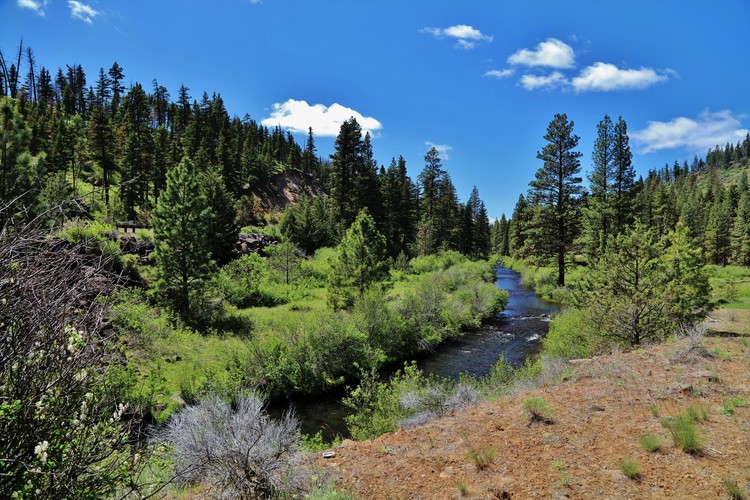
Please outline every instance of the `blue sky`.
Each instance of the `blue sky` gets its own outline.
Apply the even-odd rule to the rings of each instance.
[[[320,155],[330,155],[339,123],[353,114],[372,133],[375,156],[382,165],[403,154],[411,175],[415,178],[424,165],[423,156],[432,144],[438,147],[463,201],[476,184],[492,218],[508,213],[540,165],[535,153],[542,148],[547,125],[556,113],[565,113],[575,122],[584,173],[589,169],[597,122],[606,114],[627,120],[637,172],[706,154],[707,147],[743,138],[750,128],[750,28],[750,1],[560,1],[419,1],[145,0],[1,0],[0,5],[0,49],[13,54],[21,37],[34,51],[38,63],[52,69],[81,63],[93,86],[99,67],[109,68],[116,60],[124,69],[126,80],[150,86],[154,77],[174,95],[183,83],[198,100],[204,91],[220,93],[231,115],[246,115],[271,126],[279,123],[295,132],[313,126]]]

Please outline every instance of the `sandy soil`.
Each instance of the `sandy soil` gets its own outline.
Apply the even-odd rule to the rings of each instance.
[[[319,459],[319,465],[335,475],[338,486],[366,499],[515,498],[726,498],[723,480],[729,477],[746,489],[750,478],[750,406],[736,408],[730,417],[719,412],[722,402],[738,395],[750,401],[750,350],[746,341],[733,338],[705,338],[704,347],[719,354],[706,351],[686,355],[684,345],[659,345],[628,353],[618,353],[575,363],[575,375],[563,381],[553,381],[528,392],[513,394],[457,414],[442,418],[417,429],[389,434],[368,442],[344,441],[333,459]],[[698,405],[710,405],[709,418],[698,426],[705,445],[702,453],[693,456],[676,447],[659,420]],[[552,407],[554,424],[530,423],[521,405],[529,396],[541,397]],[[663,449],[653,454],[642,449],[638,439],[647,432],[660,436]],[[628,455],[640,465],[641,473],[637,479],[628,479],[618,465]],[[471,450],[495,456],[489,465],[480,470],[470,455]]]

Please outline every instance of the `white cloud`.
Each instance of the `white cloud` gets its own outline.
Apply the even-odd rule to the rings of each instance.
[[[76,0],[68,0],[68,5],[71,11],[71,17],[81,20],[89,24],[93,23],[93,18],[101,14],[100,12],[95,10],[91,6]]]
[[[562,73],[556,71],[549,75],[545,76],[530,75],[528,74],[522,76],[520,84],[527,90],[551,89],[566,85],[569,83]]]
[[[248,0],[250,4],[254,5],[258,5],[262,4],[262,0]]]
[[[43,17],[46,15],[44,9],[48,3],[48,0],[17,0],[17,6],[23,8],[29,9],[33,11],[37,14]]]
[[[456,47],[466,50],[473,49],[480,42],[485,41],[490,42],[494,39],[492,35],[486,35],[472,26],[463,25],[456,25],[445,28],[425,27],[420,30],[421,33],[427,33],[441,39],[446,37],[451,38],[456,40]]]
[[[427,140],[424,144],[431,148],[435,148],[438,152],[442,160],[450,160],[450,153],[453,149],[453,147],[449,145],[441,144],[436,144]]]
[[[510,76],[515,73],[515,69],[508,69],[498,70],[489,70],[482,75],[485,77],[493,77],[499,79],[505,78]]]
[[[668,76],[661,74],[650,68],[641,67],[640,69],[621,69],[612,64],[600,62],[596,63],[583,69],[580,74],[572,80],[573,87],[577,92],[594,91],[639,90],[644,89],[659,82],[667,80]]]
[[[547,40],[538,44],[535,50],[523,49],[519,50],[508,58],[508,63],[529,66],[541,66],[562,69],[570,68],[574,67],[575,61],[575,56],[572,47],[557,39],[553,38],[548,38]]]
[[[713,112],[706,110],[699,114],[697,119],[678,117],[667,122],[657,121],[649,121],[647,126],[644,130],[635,131],[630,134],[639,146],[643,154],[665,149],[686,148],[697,152],[701,152],[718,145],[723,145],[729,142],[734,143],[745,138],[750,131],[742,126],[741,121],[728,110]]]
[[[362,128],[363,134],[369,131],[371,135],[382,128],[382,124],[376,119],[372,117],[366,117],[354,110],[336,103],[329,106],[318,104],[311,105],[303,100],[288,99],[285,103],[273,103],[273,111],[269,117],[262,120],[262,125],[269,127],[274,127],[278,125],[297,133],[308,133],[308,127],[312,127],[314,134],[320,136],[337,137],[342,123],[353,116]]]

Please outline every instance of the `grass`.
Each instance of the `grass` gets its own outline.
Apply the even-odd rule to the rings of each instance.
[[[734,397],[723,401],[718,411],[723,414],[727,416],[733,416],[735,408],[740,407],[745,407],[748,403],[743,397],[739,396]]]
[[[687,414],[681,414],[676,417],[670,418],[662,418],[661,425],[668,429],[673,439],[675,445],[682,449],[685,453],[696,454],[702,451],[703,447],[703,443],[698,429],[695,420]]]
[[[494,461],[496,457],[496,449],[489,447],[478,448],[470,447],[468,453],[468,457],[478,470],[483,470],[490,466]]]
[[[659,416],[659,409],[657,405],[655,404],[651,404],[650,409],[651,415],[654,417],[658,418]]]
[[[468,486],[464,483],[460,481],[457,485],[459,492],[462,497],[467,496],[469,492]]]
[[[723,485],[726,492],[730,499],[735,500],[746,500],[750,499],[749,493],[738,485],[735,479],[727,477],[723,481]]]
[[[662,446],[661,440],[658,436],[651,434],[646,434],[640,437],[640,442],[641,446],[645,451],[653,453],[659,451]]]
[[[540,422],[547,424],[551,424],[555,422],[552,419],[552,410],[549,405],[543,398],[531,397],[524,400],[523,405],[524,410],[527,412],[529,420],[529,424]]]
[[[626,456],[621,460],[619,464],[619,468],[623,474],[627,477],[631,479],[637,479],[640,477],[640,473],[641,469],[639,464],[630,456]]]
[[[710,412],[710,407],[705,405],[699,406],[692,406],[687,409],[687,415],[691,418],[697,423],[703,422],[707,419]]]

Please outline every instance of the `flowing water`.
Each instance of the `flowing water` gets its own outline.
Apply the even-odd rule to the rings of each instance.
[[[537,297],[533,291],[522,285],[520,273],[498,266],[496,270],[496,283],[499,288],[507,290],[510,295],[506,308],[494,319],[488,322],[477,332],[471,332],[460,338],[443,344],[431,352],[417,358],[417,365],[423,372],[456,379],[464,371],[479,376],[488,374],[501,355],[513,366],[520,366],[530,356],[537,354],[541,348],[541,341],[548,331],[549,316],[559,311],[558,307]],[[344,420],[346,411],[339,401],[344,394],[340,393],[312,400],[290,402],[301,422],[302,432],[312,435],[320,430],[327,439],[337,435],[347,436]]]

